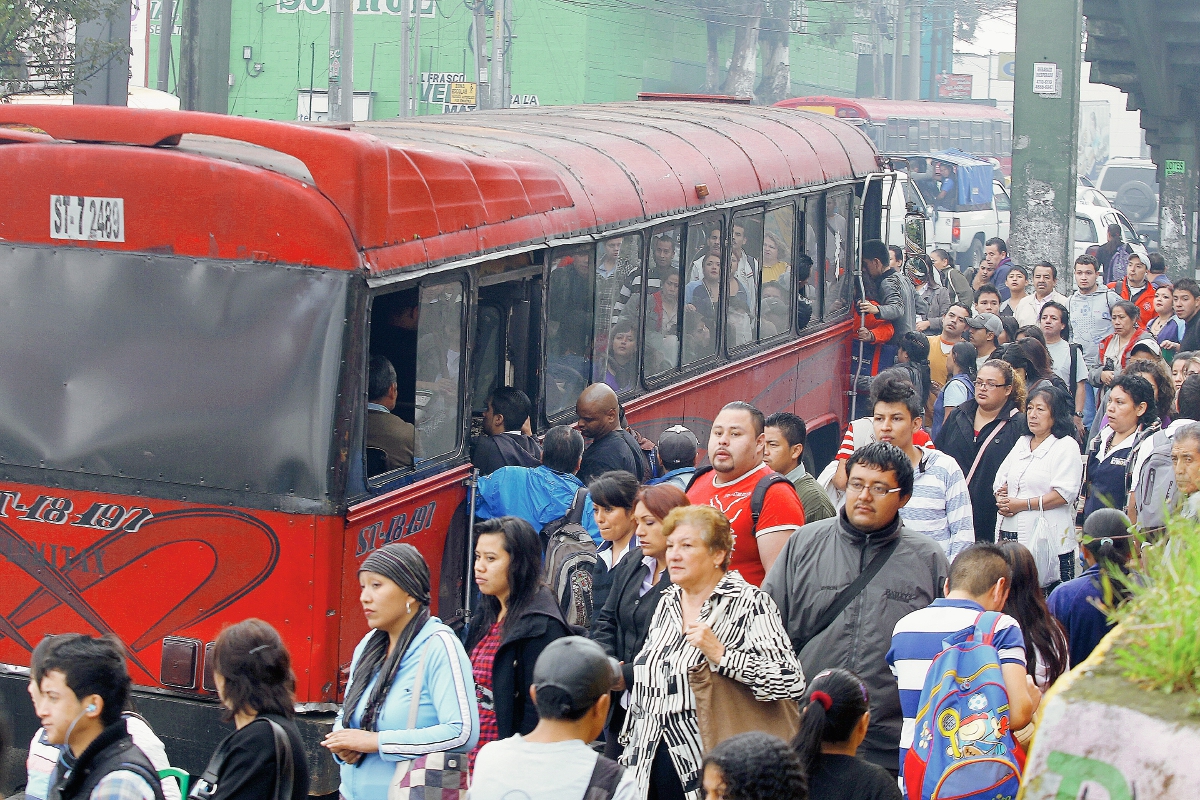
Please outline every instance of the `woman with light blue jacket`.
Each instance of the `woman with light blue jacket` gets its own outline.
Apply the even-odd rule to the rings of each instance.
[[[356,646],[343,707],[323,744],[341,764],[341,796],[347,800],[385,800],[398,762],[444,752],[465,753],[474,747],[479,735],[478,711],[470,662],[457,636],[438,619],[430,616],[430,576],[428,566],[415,547],[403,543],[387,545],[368,556],[359,571],[362,604],[371,632]],[[411,705],[419,673],[421,686],[415,723],[410,725]]]

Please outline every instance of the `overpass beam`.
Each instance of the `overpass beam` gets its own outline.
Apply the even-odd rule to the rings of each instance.
[[[1016,63],[1012,168],[1012,220],[1009,251],[1016,262],[1027,265],[1044,259],[1060,267],[1060,274],[1069,274],[1073,260],[1075,205],[1077,179],[1078,111],[1081,66],[1082,0],[1025,0],[1017,5]],[[1043,85],[1035,86],[1035,64],[1055,66],[1056,74],[1051,92]],[[1038,67],[1039,74],[1045,74],[1046,67]]]

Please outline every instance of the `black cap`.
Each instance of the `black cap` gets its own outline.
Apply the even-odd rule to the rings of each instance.
[[[660,435],[657,446],[660,457],[664,465],[678,465],[678,467],[694,467],[698,448],[698,441],[696,436],[687,428],[681,425],[676,425],[669,428]]]
[[[589,639],[579,636],[570,636],[555,640],[544,648],[535,665],[532,684],[538,691],[552,687],[559,690],[569,699],[571,712],[581,712],[592,706],[599,698],[616,689],[622,678],[619,662],[608,656],[600,645]]]

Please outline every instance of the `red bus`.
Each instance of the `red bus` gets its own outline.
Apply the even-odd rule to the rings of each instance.
[[[0,363],[0,689],[18,718],[18,747],[35,727],[25,692],[29,652],[44,635],[67,631],[114,632],[127,644],[139,705],[166,743],[173,762],[198,774],[222,734],[209,657],[221,626],[254,615],[278,628],[294,657],[301,728],[310,747],[314,795],[337,790],[335,764],[315,746],[331,724],[353,648],[367,630],[358,603],[357,567],[372,549],[402,539],[420,547],[438,580],[436,614],[460,624],[466,615],[471,490],[469,444],[492,388],[517,385],[535,400],[537,431],[574,419],[575,396],[587,383],[613,376],[632,426],[652,439],[671,424],[685,423],[705,442],[709,423],[723,402],[745,398],[767,411],[794,410],[809,422],[817,462],[831,458],[846,418],[852,271],[861,238],[880,235],[878,154],[860,130],[832,118],[771,108],[695,103],[633,103],[373,122],[342,130],[205,114],[88,107],[0,106],[0,169],[9,188],[0,199],[0,333],[6,342]],[[414,466],[375,474],[363,445],[368,355],[388,354],[400,375],[397,412],[417,425]],[[683,291],[708,250],[717,251],[762,303],[732,304],[722,289],[710,315],[699,319],[682,302]]]
[[[818,96],[783,99],[776,106],[814,111],[849,121],[860,126],[881,153],[891,156],[925,156],[948,149],[957,149],[977,157],[997,158],[1005,175],[1011,174],[1012,126],[1011,115],[995,107],[980,104]]]

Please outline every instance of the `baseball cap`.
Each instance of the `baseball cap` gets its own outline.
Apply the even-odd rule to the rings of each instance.
[[[998,336],[1002,334],[1004,329],[1003,324],[999,317],[990,313],[983,313],[972,317],[966,321],[969,327],[977,329],[985,329]]]
[[[698,447],[698,439],[689,429],[682,425],[676,425],[669,428],[661,434],[657,444],[659,455],[664,465],[671,465],[694,466]]]
[[[570,704],[570,712],[580,712],[590,707],[602,696],[614,690],[620,683],[622,677],[619,662],[606,654],[602,647],[592,640],[579,636],[570,636],[555,640],[545,647],[535,663],[532,684],[539,692],[546,688],[555,688],[563,693]]]
[[[1140,349],[1149,351],[1156,356],[1162,356],[1162,349],[1159,343],[1154,338],[1147,338],[1136,341],[1130,351],[1132,353]]]

